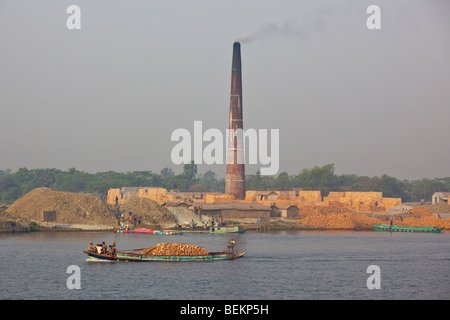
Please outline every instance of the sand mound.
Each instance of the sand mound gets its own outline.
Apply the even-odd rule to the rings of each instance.
[[[20,218],[14,217],[13,217],[7,213],[7,212],[0,209],[0,232],[18,232],[29,231],[30,226],[27,222]]]
[[[156,202],[150,199],[146,198],[132,198],[127,200],[125,204],[120,206],[119,208],[125,219],[129,218],[129,213],[130,211],[135,215],[141,220],[141,225],[147,225],[176,222],[174,215],[166,208],[160,205]]]
[[[38,188],[31,191],[22,197],[16,200],[6,211],[12,216],[21,218],[27,221],[35,221],[38,223],[43,223],[43,211],[56,211],[56,219],[55,223],[60,224],[77,224],[117,226],[117,220],[113,212],[98,197],[77,193],[54,191],[48,188]]]

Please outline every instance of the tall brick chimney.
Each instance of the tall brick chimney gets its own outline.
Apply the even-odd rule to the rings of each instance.
[[[231,78],[230,109],[229,118],[229,129],[230,135],[227,137],[228,141],[225,194],[233,195],[236,199],[243,200],[245,197],[245,172],[243,140],[243,117],[242,94],[241,54],[239,42],[234,42],[233,47],[232,69]]]

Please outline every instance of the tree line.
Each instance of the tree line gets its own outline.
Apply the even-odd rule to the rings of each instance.
[[[193,163],[183,165],[183,173],[177,174],[170,168],[164,168],[158,174],[151,171],[136,171],[123,173],[112,171],[89,173],[72,168],[65,171],[57,169],[33,169],[21,168],[14,172],[8,169],[0,171],[0,202],[10,204],[33,189],[40,187],[45,187],[61,191],[90,193],[105,196],[109,188],[119,188],[128,186],[145,187],[160,187],[179,192],[215,192],[224,193],[225,187],[225,178],[220,178],[211,170],[204,173],[198,173],[198,166]],[[433,192],[450,192],[450,177],[408,181],[395,178],[385,174],[380,177],[371,177],[348,174],[337,175],[334,171],[334,164],[328,164],[323,166],[306,169],[297,174],[280,173],[276,176],[262,176],[259,171],[254,174],[246,175],[246,190],[256,190],[260,191],[269,190],[320,190],[323,197],[332,191],[376,191],[383,192],[383,197],[396,197],[401,198],[403,202],[430,201]]]

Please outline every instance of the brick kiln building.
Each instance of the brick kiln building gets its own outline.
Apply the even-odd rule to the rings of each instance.
[[[295,209],[291,206],[299,207],[304,205],[327,206],[345,206],[350,207],[359,212],[383,212],[395,206],[401,205],[401,198],[387,198],[383,197],[381,192],[330,192],[327,196],[322,198],[320,191],[259,191],[247,190],[244,200],[236,200],[232,195],[217,193],[191,192],[178,192],[168,191],[164,188],[146,187],[124,187],[109,190],[107,196],[107,203],[111,205],[117,205],[125,204],[128,199],[139,197],[152,199],[160,204],[175,203],[186,203],[191,207],[197,204],[221,204],[221,206],[211,206],[208,208],[220,208],[221,210],[227,206],[241,212],[246,212],[250,215],[250,209],[263,208],[261,207],[249,206],[257,204],[266,206],[265,209],[270,210],[271,206],[275,206],[277,211],[287,216],[295,215]]]

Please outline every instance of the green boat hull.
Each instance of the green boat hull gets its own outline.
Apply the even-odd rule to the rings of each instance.
[[[248,230],[246,229],[240,229],[239,226],[227,226],[223,227],[218,227],[210,228],[210,233],[215,234],[219,234],[236,233],[244,233]]]
[[[380,225],[373,225],[371,226],[374,231],[383,232],[403,232],[424,233],[437,233],[441,232],[444,228],[434,227],[400,227],[396,226]]]
[[[246,254],[246,252],[242,253],[228,252],[212,252],[207,255],[197,256],[160,256],[146,255],[130,252],[119,252],[118,251],[116,255],[100,254],[86,251],[82,251],[87,255],[92,258],[103,260],[119,261],[138,262],[181,262],[208,261],[231,260],[239,258]]]

